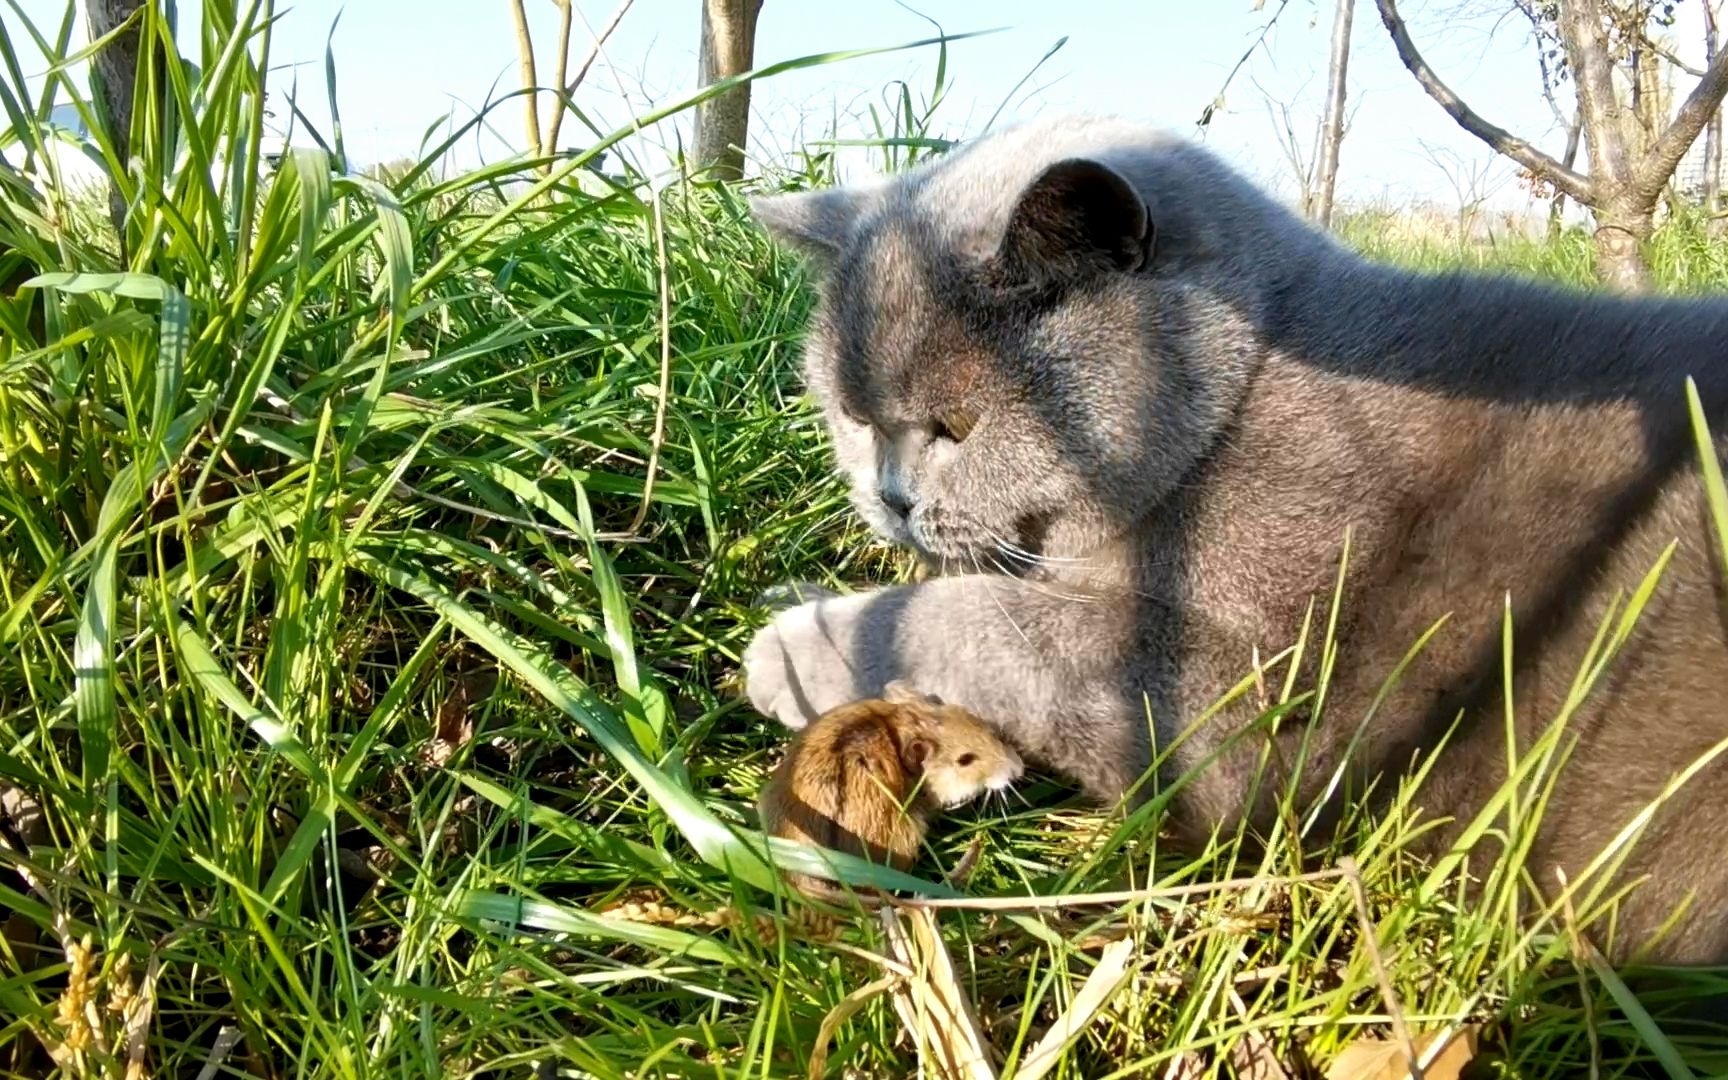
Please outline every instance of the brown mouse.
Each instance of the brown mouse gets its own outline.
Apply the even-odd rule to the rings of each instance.
[[[796,736],[757,800],[760,818],[767,834],[863,857],[905,871],[915,862],[931,816],[939,809],[956,807],[988,791],[1004,790],[1024,773],[1020,755],[973,714],[895,682],[885,687],[881,698],[856,701],[823,713]],[[837,891],[832,883],[788,871],[787,881],[806,895],[833,897]]]

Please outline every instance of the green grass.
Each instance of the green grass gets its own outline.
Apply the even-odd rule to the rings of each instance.
[[[735,193],[695,185],[606,191],[565,162],[546,176],[519,162],[434,183],[430,163],[383,184],[342,176],[339,139],[261,177],[254,143],[263,65],[223,41],[264,42],[265,15],[211,0],[196,85],[170,78],[167,114],[139,117],[137,167],[123,175],[132,208],[123,261],[103,209],[41,194],[0,170],[0,277],[16,285],[0,303],[0,782],[41,806],[0,844],[0,906],[15,913],[0,947],[0,1075],[41,1075],[55,1051],[70,1075],[124,1075],[131,1021],[152,1075],[307,1076],[803,1077],[819,1025],[841,1000],[882,973],[857,950],[884,951],[875,922],[847,922],[838,944],[806,939],[760,858],[750,805],[783,737],[727,690],[762,587],[794,577],[857,585],[908,572],[849,517],[813,415],[798,397],[795,344],[810,298],[801,270],[751,226]],[[1134,976],[1049,1076],[1149,1076],[1198,1053],[1210,1071],[1260,1043],[1325,1065],[1352,1038],[1388,1032],[1387,989],[1412,1029],[1479,1022],[1504,1075],[1543,1077],[1708,1071],[1707,1048],[1652,1033],[1626,995],[1573,954],[1563,925],[1522,933],[1517,860],[1486,868],[1487,908],[1463,910],[1457,864],[1423,867],[1401,850],[1421,821],[1351,819],[1332,837],[1282,830],[1258,859],[1226,837],[1200,861],[1160,850],[1157,802],[1127,821],[1089,809],[1048,779],[1026,785],[1024,806],[964,811],[938,830],[918,876],[931,879],[977,836],[986,844],[972,893],[1050,895],[1254,877],[1251,887],[1039,912],[946,911],[940,923],[991,1042],[1017,1061],[1068,1003],[1109,936],[1134,937]],[[912,1070],[893,1009],[878,997],[838,1028],[828,1075],[899,1076]],[[2,45],[9,145],[28,151],[54,98],[30,98],[18,74],[66,52],[53,30]],[[1478,261],[1579,281],[1586,249],[1572,236],[1554,247],[1392,254],[1427,263]],[[1659,271],[1675,286],[1724,280],[1722,250],[1682,223],[1657,240]],[[1391,985],[1375,975],[1351,879],[1286,882],[1305,862],[1329,865],[1352,855]],[[628,901],[698,915],[732,907],[778,920],[652,925],[607,912]],[[1537,753],[1496,813],[1534,814],[1553,761]],[[925,139],[942,78],[927,103],[880,120],[886,135]],[[1310,648],[1329,650],[1327,597],[1318,597]],[[1267,717],[1316,688],[1276,685]],[[1356,221],[1350,239],[1373,250],[1374,232]]]
[[[1461,241],[1428,221],[1409,222],[1396,210],[1360,209],[1343,216],[1337,230],[1348,243],[1371,258],[1416,269],[1435,270],[1454,267],[1515,273],[1578,286],[1593,285],[1591,236],[1584,227],[1570,226],[1554,239],[1525,231],[1491,230],[1488,238]],[[1710,235],[1705,218],[1695,210],[1685,209],[1658,229],[1646,251],[1656,288],[1677,293],[1719,291],[1728,287],[1728,243]]]

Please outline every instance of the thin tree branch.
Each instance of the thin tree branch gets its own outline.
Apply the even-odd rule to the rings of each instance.
[[[1700,80],[1676,113],[1674,118],[1638,164],[1634,176],[1634,184],[1640,194],[1653,198],[1672,176],[1682,158],[1720,106],[1728,89],[1728,51],[1719,51]]]
[[[1643,42],[1644,46],[1660,58],[1674,67],[1695,78],[1702,78],[1706,73],[1706,69],[1693,66],[1688,64],[1679,58],[1677,54],[1652,39],[1646,37]]]
[[[1340,0],[1335,11],[1330,51],[1327,99],[1320,130],[1320,141],[1318,149],[1315,218],[1322,227],[1330,229],[1341,146],[1344,135],[1344,113],[1354,0]]]
[[[1580,148],[1582,133],[1582,114],[1576,112],[1567,129],[1567,139],[1562,158],[1563,164],[1571,167],[1576,160]],[[1556,192],[1551,205],[1551,233],[1557,234],[1560,226],[1560,219],[1564,211],[1565,192]]]
[[[566,97],[572,97],[583,82],[590,69],[602,52],[604,44],[616,29],[632,6],[634,0],[622,0],[608,22],[594,39],[590,50],[574,76],[565,88]]]
[[[1477,137],[1496,151],[1523,166],[1580,202],[1588,204],[1593,201],[1593,186],[1589,178],[1564,165],[1523,139],[1517,137],[1480,116],[1441,80],[1417,49],[1393,0],[1375,0],[1382,20],[1391,37],[1402,62],[1422,87],[1463,129]]]
[[[1542,18],[1533,6],[1532,0],[1515,0],[1515,5],[1530,23],[1536,46],[1535,52],[1542,85],[1542,94],[1558,125],[1569,130],[1576,125],[1576,119],[1569,119],[1559,105],[1554,93],[1554,88],[1557,81],[1554,72],[1550,70],[1544,40],[1549,34]],[[1562,163],[1570,167],[1573,160],[1563,158]]]
[[[1716,213],[1720,199],[1722,120],[1721,109],[1719,105],[1706,126],[1704,160],[1704,196],[1706,211],[1712,215]],[[1718,31],[1716,17],[1717,3],[1705,0],[1701,5],[1705,31],[1706,61],[1707,66],[1715,60],[1719,52]]]
[[[1215,112],[1234,79],[1254,53],[1263,47],[1268,36],[1290,1],[1280,0],[1279,6],[1262,26],[1255,40],[1241,56],[1225,78],[1212,102],[1205,107],[1195,126],[1203,133],[1208,129]]]
[[[573,77],[568,77],[564,51],[568,43],[573,0],[558,0],[562,9],[561,48],[559,75],[562,93],[553,116],[547,147],[548,154],[557,152],[558,136],[566,107],[573,108],[574,96],[601,52],[606,41],[617,28],[633,4],[633,0],[622,0],[605,26],[598,34],[592,36],[592,42],[588,52]]]
[[[551,155],[557,152],[557,145],[567,99],[561,90],[567,77],[569,49],[573,20],[573,0],[553,0],[560,11],[554,86],[561,89],[554,95],[545,143],[540,149],[544,158],[543,171],[550,173],[552,165]]]
[[[524,95],[527,138],[527,151],[534,156],[541,156],[540,136],[541,131],[537,101],[539,84],[532,40],[523,0],[510,0],[515,26],[522,84],[528,92]]]

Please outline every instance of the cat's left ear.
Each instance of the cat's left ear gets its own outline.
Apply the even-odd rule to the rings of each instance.
[[[825,263],[837,257],[861,210],[865,195],[855,188],[835,188],[752,197],[748,202],[751,214],[773,238]]]
[[[1049,166],[1020,193],[995,258],[1002,269],[1021,280],[1070,279],[1114,272],[1133,272],[1150,263],[1156,230],[1146,201],[1123,175],[1100,161],[1068,158]]]

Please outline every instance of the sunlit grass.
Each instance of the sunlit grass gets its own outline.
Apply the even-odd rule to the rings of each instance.
[[[57,1054],[70,1072],[120,1076],[136,1042],[153,1075],[352,1076],[802,1076],[823,1017],[880,971],[856,950],[882,951],[875,923],[846,923],[837,943],[808,939],[759,858],[750,804],[783,736],[726,690],[763,586],[795,578],[856,585],[908,572],[852,520],[797,382],[794,351],[810,299],[802,271],[751,226],[736,195],[708,187],[598,189],[565,161],[545,177],[522,161],[434,182],[437,148],[387,184],[346,173],[333,136],[268,173],[243,133],[259,120],[262,60],[221,61],[231,37],[259,44],[265,16],[211,0],[195,86],[170,82],[172,118],[140,116],[124,263],[102,207],[0,170],[0,279],[34,280],[0,305],[0,788],[40,806],[40,817],[12,809],[0,860],[0,906],[15,914],[0,945],[0,1072],[39,1076]],[[977,836],[986,852],[968,891],[982,896],[1150,889],[1136,901],[1025,912],[950,910],[941,918],[990,1041],[1014,1062],[1043,1034],[1112,936],[1135,937],[1136,975],[1051,1076],[1153,1076],[1179,1058],[1220,1070],[1247,1046],[1324,1063],[1358,1033],[1387,1031],[1387,989],[1413,1027],[1480,1022],[1515,1076],[1573,1076],[1597,1054],[1606,1075],[1679,1052],[1633,1031],[1612,990],[1578,975],[1564,933],[1525,934],[1514,925],[1515,865],[1489,869],[1485,907],[1465,909],[1454,863],[1428,868],[1403,851],[1422,821],[1401,810],[1321,836],[1282,831],[1255,856],[1229,836],[1198,861],[1160,850],[1157,802],[1128,818],[1089,809],[1048,779],[1024,787],[1025,805],[960,813],[939,829],[917,877],[931,879]],[[877,1000],[838,1029],[829,1075],[905,1076],[911,1068],[892,1008]],[[1404,258],[1484,262],[1572,279],[1584,252],[1569,238],[1556,247]],[[1720,281],[1721,249],[1678,229],[1657,242],[1669,281]],[[6,76],[11,145],[27,150],[52,102]],[[883,120],[883,134],[923,147],[942,78],[923,104]],[[1360,881],[1391,976],[1384,988],[1369,963],[1353,888]],[[54,30],[5,43],[38,70],[65,51]],[[1546,773],[1539,757],[1509,801],[1529,810]],[[1360,878],[1299,875],[1349,854]],[[1167,890],[1233,877],[1250,883],[1210,893]],[[1326,596],[1305,647],[1327,649]],[[1315,687],[1291,686],[1267,722]],[[682,919],[636,921],[648,904]]]

